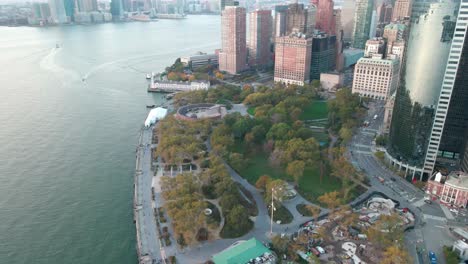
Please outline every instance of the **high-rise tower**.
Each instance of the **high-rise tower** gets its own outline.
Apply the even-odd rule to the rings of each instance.
[[[352,35],[352,47],[362,49],[365,47],[365,43],[369,38],[371,27],[374,2],[373,0],[357,0],[356,3],[353,32]]]
[[[334,35],[335,34],[335,30],[334,25],[335,23],[333,14],[334,4],[333,0],[319,0],[317,4],[316,24],[316,28],[323,32],[330,35]]]
[[[410,33],[404,60],[404,65],[401,71],[401,77],[400,86],[397,91],[390,133],[390,138],[388,150],[392,157],[392,162],[397,163],[409,173],[414,176],[423,176],[423,166],[431,135],[431,130],[442,87],[448,80],[444,80],[445,73],[454,34],[458,4],[450,0],[443,0],[436,2],[421,2],[417,9],[413,9],[411,16]],[[432,144],[429,149],[437,151],[437,147]],[[453,62],[451,60],[448,65],[452,67]],[[440,98],[446,100],[445,95]],[[446,77],[454,78],[453,76]]]
[[[449,57],[439,97],[426,156],[424,165],[424,169],[427,173],[431,173],[438,159],[446,160],[450,163],[463,159],[468,132],[468,39],[466,36],[467,32],[468,8],[468,3],[462,3],[459,11]]]
[[[392,16],[392,21],[395,21],[404,19],[405,17],[409,17],[411,13],[411,9],[412,1],[410,0],[396,0],[395,5],[393,9]]]
[[[66,14],[64,3],[64,1],[62,0],[49,0],[49,3],[51,15],[53,22],[58,24],[67,23],[68,21]]]
[[[236,6],[227,6],[222,13],[221,26],[222,49],[219,54],[219,70],[229,72],[227,73],[235,74],[245,69],[247,61],[246,34],[246,12],[245,8]]]
[[[270,40],[271,39],[272,19],[271,10],[257,10],[249,13],[249,34],[247,46],[248,49],[249,65],[254,66],[265,66],[271,63]]]

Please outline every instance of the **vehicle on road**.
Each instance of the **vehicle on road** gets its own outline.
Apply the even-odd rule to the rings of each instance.
[[[437,258],[434,252],[430,251],[429,254],[429,259],[431,264],[437,264]]]
[[[378,117],[378,115],[374,115],[373,119],[376,120]]]
[[[394,182],[397,180],[393,177],[391,177],[391,181],[395,181]]]
[[[320,256],[320,252],[315,248],[311,248],[311,252],[316,256],[319,257]]]
[[[378,179],[381,183],[385,182],[385,179],[379,176]]]
[[[449,210],[450,212],[458,214],[459,211],[457,209],[451,208]]]
[[[318,246],[316,246],[316,250],[321,254],[325,254],[326,253],[324,249],[322,247]]]
[[[432,201],[429,199],[425,199],[424,202],[428,204],[432,204]]]

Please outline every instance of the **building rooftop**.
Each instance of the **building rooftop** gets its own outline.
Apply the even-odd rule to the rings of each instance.
[[[360,58],[358,61],[358,63],[366,63],[375,64],[388,65],[397,63],[397,60],[389,59],[384,59],[375,57],[373,58]]]
[[[454,244],[454,246],[458,247],[459,249],[468,250],[468,244],[465,242],[461,240],[457,240]]]
[[[271,253],[269,249],[264,246],[261,242],[254,238],[246,241],[243,241],[230,247],[213,256],[213,261],[217,264],[242,264],[247,263],[251,260],[261,256],[266,253]]]
[[[387,25],[386,25],[384,29],[390,29],[388,30],[396,29],[402,31],[406,29],[406,25],[401,23],[391,23]]]
[[[346,49],[342,52],[346,55],[350,56],[355,55],[359,55],[364,54],[364,50],[362,49],[356,49],[352,48],[350,49]]]
[[[461,187],[467,189],[468,189],[468,173],[467,173],[460,171],[454,171],[456,172],[451,172],[449,175],[448,180],[446,180],[445,184],[448,184],[454,186]]]

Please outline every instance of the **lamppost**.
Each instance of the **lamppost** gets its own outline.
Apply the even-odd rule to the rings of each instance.
[[[275,196],[274,196],[276,191],[275,187],[272,187],[271,192],[272,197],[271,202],[271,208],[270,231],[270,235],[274,234],[273,233],[273,221],[274,211],[277,209],[274,206],[274,200]],[[283,189],[281,187],[277,189],[280,191]],[[278,200],[281,200],[281,196],[280,199]]]

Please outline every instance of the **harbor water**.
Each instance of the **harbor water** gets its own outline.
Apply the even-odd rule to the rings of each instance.
[[[132,207],[133,197],[133,176],[135,165],[135,150],[140,129],[148,111],[145,105],[160,104],[164,100],[160,94],[147,94],[146,73],[161,71],[178,57],[193,54],[198,51],[211,52],[220,47],[220,16],[190,16],[183,20],[163,20],[147,23],[128,23],[40,28],[20,27],[16,28],[0,27],[0,248],[0,263],[10,264],[101,263],[136,263],[135,236]]]

